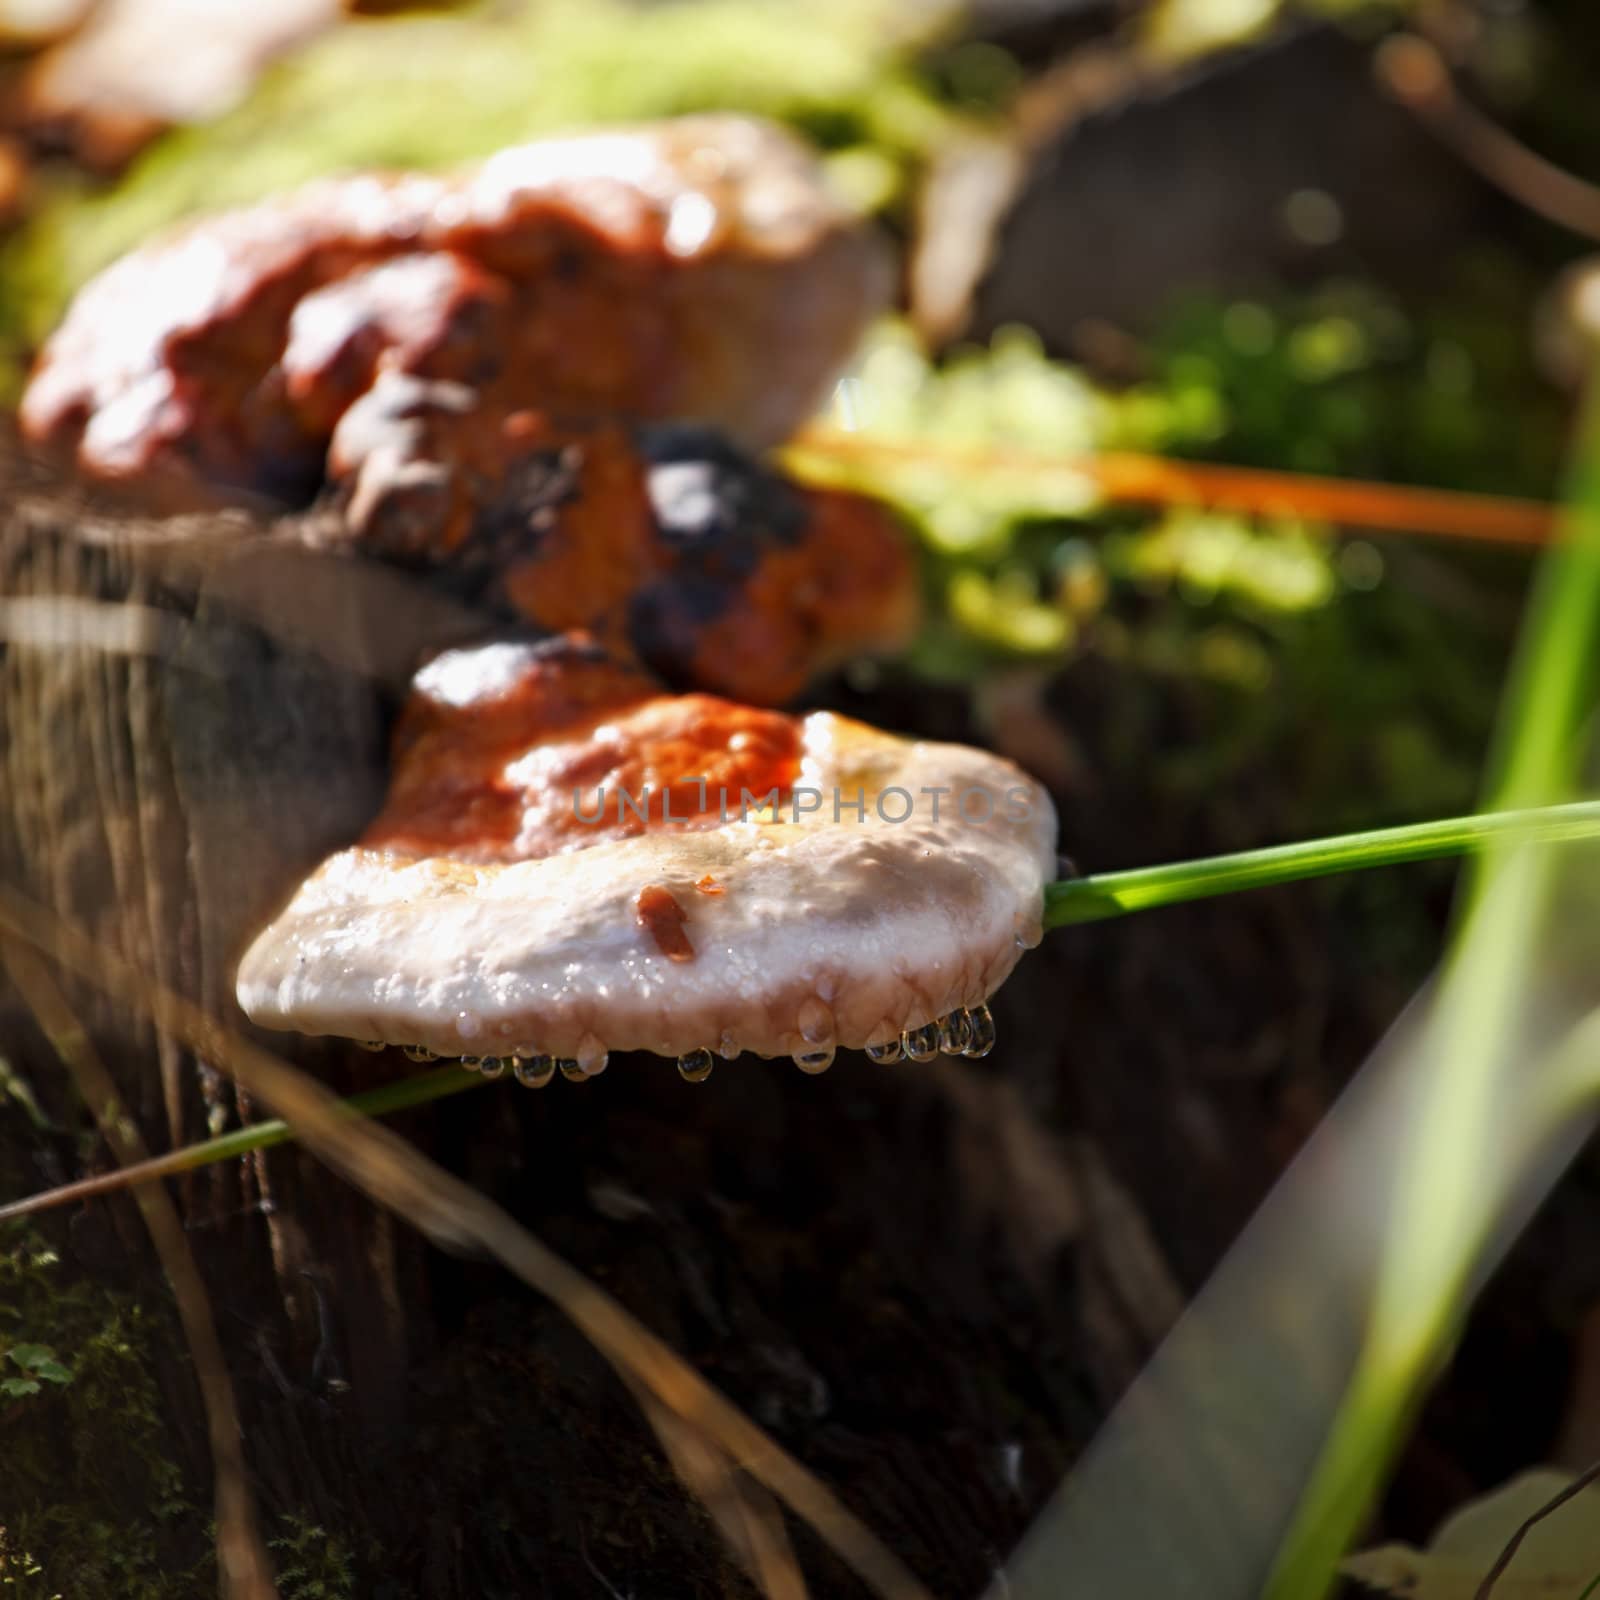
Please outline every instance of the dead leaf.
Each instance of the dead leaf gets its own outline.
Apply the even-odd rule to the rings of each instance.
[[[1348,1576],[1373,1589],[1412,1600],[1475,1600],[1488,1572],[1522,1526],[1544,1509],[1575,1481],[1573,1474],[1543,1467],[1523,1474],[1492,1493],[1465,1506],[1442,1524],[1426,1551],[1392,1543],[1351,1557],[1340,1569]],[[1530,1528],[1512,1562],[1493,1587],[1494,1600],[1575,1600],[1600,1572],[1600,1486],[1589,1488]]]

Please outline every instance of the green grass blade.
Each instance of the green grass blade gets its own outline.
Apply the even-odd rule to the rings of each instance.
[[[1330,1589],[1338,1566],[1375,1501],[1416,1406],[1460,1328],[1487,1243],[1526,1175],[1504,1156],[1519,1134],[1508,1122],[1525,1102],[1512,1088],[1541,961],[1548,958],[1549,915],[1559,852],[1537,852],[1514,844],[1485,851],[1469,873],[1462,917],[1444,971],[1436,1005],[1416,1059],[1420,1100],[1410,1148],[1404,1157],[1367,1331],[1341,1408],[1282,1547],[1267,1593],[1274,1600],[1313,1600]],[[1543,562],[1505,702],[1488,795],[1494,805],[1522,806],[1563,799],[1575,792],[1580,756],[1579,731],[1591,692],[1600,596],[1600,398],[1598,391],[1584,408],[1561,540]]]
[[[1097,920],[1188,901],[1328,875],[1471,853],[1493,842],[1560,842],[1600,836],[1600,802],[1578,802],[1419,823],[1253,850],[1190,862],[1105,873],[1051,884],[1046,888],[1045,927],[1050,928]]]
[[[280,1144],[292,1138],[291,1130],[282,1120],[273,1119],[243,1127],[217,1137],[183,1147],[141,1163],[131,1165],[0,1206],[0,1222],[148,1182]],[[341,1101],[342,1110],[349,1116],[383,1116],[469,1090],[487,1081],[478,1074],[454,1065],[424,1073],[414,1074]]]

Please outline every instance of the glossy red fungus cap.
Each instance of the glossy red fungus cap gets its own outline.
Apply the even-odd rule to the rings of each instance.
[[[887,261],[875,236],[826,189],[814,160],[795,139],[767,124],[732,116],[704,116],[541,141],[506,151],[457,176],[379,174],[326,180],[276,200],[195,222],[122,258],[85,288],[43,351],[20,409],[28,437],[70,452],[89,476],[250,490],[293,502],[308,498],[323,480],[328,442],[345,413],[371,389],[393,378],[462,385],[507,412],[524,406],[566,418],[681,419],[713,423],[750,448],[781,441],[812,411],[890,287]]]
[[[976,749],[901,739],[826,711],[797,718],[702,694],[670,696],[581,640],[553,645],[506,642],[442,654],[419,673],[398,733],[389,802],[361,842],[324,863],[247,953],[239,969],[238,998],[257,1023],[403,1045],[432,1054],[519,1060],[537,1082],[552,1058],[593,1067],[615,1048],[678,1056],[686,1076],[703,1076],[712,1054],[783,1056],[818,1071],[840,1046],[923,1059],[942,1049],[984,1052],[993,1038],[984,1003],[1040,933],[1043,886],[1054,872],[1055,815],[1045,791],[1008,762]]]

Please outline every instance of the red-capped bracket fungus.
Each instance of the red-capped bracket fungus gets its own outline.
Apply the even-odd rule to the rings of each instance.
[[[432,581],[491,616],[554,633],[584,629],[616,654],[643,662],[673,687],[693,686],[767,704],[790,700],[817,676],[865,653],[891,652],[908,642],[918,621],[919,593],[911,550],[895,515],[867,495],[797,484],[699,425],[555,425],[533,413],[484,419],[465,390],[459,406],[443,414],[423,396],[399,418],[370,416],[364,425],[366,454],[334,458],[358,483],[332,536],[364,552],[427,571]]]
[[[877,1060],[988,1053],[994,1038],[986,1001],[1040,934],[1044,886],[1054,873],[1056,821],[1048,794],[1011,763],[973,748],[901,739],[825,711],[798,717],[697,694],[672,696],[579,639],[534,643],[510,641],[442,653],[419,672],[399,729],[388,804],[363,839],[316,870],[246,953],[237,974],[240,1005],[260,1025],[404,1046],[418,1056],[454,1056],[532,1084],[596,1073],[614,1049],[673,1055],[686,1079],[704,1079],[716,1056],[790,1056],[804,1071],[824,1070],[840,1047],[863,1048]]]
[[[882,241],[829,191],[813,158],[790,134],[750,118],[701,116],[551,139],[507,150],[458,175],[390,174],[327,179],[275,200],[193,222],[125,256],[87,285],[43,350],[20,409],[30,439],[68,453],[90,477],[162,482],[174,496],[221,485],[293,502],[309,497],[325,476],[325,453],[343,415],[369,390],[401,383],[466,386],[485,415],[533,407],[560,418],[679,419],[709,422],[751,449],[781,441],[814,409],[891,285]]]

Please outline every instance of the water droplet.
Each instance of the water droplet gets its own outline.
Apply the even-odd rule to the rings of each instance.
[[[555,1060],[547,1055],[533,1054],[526,1057],[518,1057],[513,1064],[513,1071],[517,1082],[523,1087],[532,1089],[543,1088],[552,1081],[555,1071]]]
[[[721,1036],[716,1052],[725,1060],[735,1060],[742,1053],[741,1048],[730,1032],[724,1032]]]
[[[485,1056],[480,1058],[478,1070],[483,1077],[488,1080],[494,1080],[502,1077],[508,1064],[507,1058],[496,1056]]]
[[[815,1075],[825,1071],[832,1065],[835,1057],[835,1049],[831,1044],[811,1051],[795,1053],[792,1058],[794,1065],[806,1074]]]
[[[892,1063],[901,1060],[903,1052],[901,1039],[898,1035],[886,1041],[876,1044],[868,1044],[865,1048],[865,1052],[869,1059],[878,1063]]]
[[[971,1040],[971,1019],[965,1008],[957,1008],[938,1021],[940,1048],[943,1053],[953,1056],[963,1054]]]
[[[916,1063],[932,1061],[939,1052],[939,1029],[937,1023],[931,1022],[918,1028],[909,1030],[901,1037],[905,1056]]]
[[[970,1039],[963,1053],[969,1058],[978,1059],[986,1056],[993,1050],[996,1040],[995,1024],[987,1004],[981,1004],[969,1011]]]
[[[578,1042],[576,1053],[576,1059],[583,1069],[586,1075],[590,1077],[598,1076],[605,1071],[609,1061],[609,1054],[603,1042],[593,1033],[585,1033]]]
[[[421,1063],[434,1061],[438,1059],[436,1052],[427,1047],[419,1045],[410,1045],[403,1048],[403,1054],[412,1061]]]
[[[563,1077],[569,1081],[581,1083],[585,1081],[589,1075],[579,1061],[573,1058],[559,1058],[556,1064]]]
[[[476,1071],[481,1064],[481,1058],[477,1056],[463,1056],[459,1058],[460,1064],[464,1069],[471,1071]]]
[[[834,1033],[834,1019],[831,1010],[820,997],[814,995],[806,998],[798,1008],[797,1023],[801,1036],[809,1043],[820,1046],[831,1041]]]
[[[355,1040],[358,1047],[366,1051],[374,1053],[382,1052],[388,1047],[383,1040]]]
[[[703,1082],[710,1076],[714,1063],[714,1059],[710,1050],[702,1048],[687,1052],[678,1058],[677,1066],[680,1074],[686,1082],[697,1083]]]

